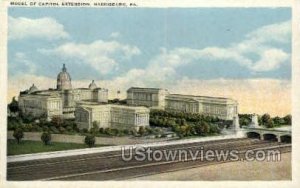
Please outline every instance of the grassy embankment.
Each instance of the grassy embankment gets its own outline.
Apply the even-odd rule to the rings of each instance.
[[[84,144],[71,143],[53,142],[49,145],[44,145],[42,141],[36,141],[22,140],[20,144],[17,144],[16,140],[9,139],[8,141],[7,139],[7,155],[15,155],[26,154],[44,152],[58,151],[75,149],[79,149],[88,148],[88,146]],[[94,147],[100,147],[107,146],[109,145],[97,145]]]

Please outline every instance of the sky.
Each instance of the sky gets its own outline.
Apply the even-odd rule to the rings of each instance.
[[[40,89],[55,88],[57,75],[65,62],[68,71],[71,75],[73,87],[86,87],[94,79],[98,86],[108,88],[110,98],[116,97],[117,90],[121,90],[121,97],[126,97],[126,89],[132,86],[167,88],[170,92],[175,93],[228,97],[236,99],[239,103],[240,113],[268,113],[281,116],[291,113],[291,10],[287,8],[140,8],[134,9],[112,8],[22,8],[10,7],[9,11],[8,24],[8,70],[9,80],[8,97],[17,96],[19,91],[29,88],[33,83]]]

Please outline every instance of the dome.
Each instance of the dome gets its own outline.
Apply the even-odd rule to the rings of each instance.
[[[72,89],[71,81],[71,77],[67,71],[66,66],[65,68],[65,64],[63,64],[63,66],[62,71],[58,74],[57,79],[57,89],[60,90],[65,90]]]
[[[29,89],[28,93],[32,93],[38,91],[38,88],[33,84]]]
[[[93,82],[89,84],[89,89],[96,89],[97,87],[97,86],[94,81],[94,80],[91,81]]]

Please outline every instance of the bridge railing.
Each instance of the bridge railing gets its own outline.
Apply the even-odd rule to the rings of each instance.
[[[274,129],[260,128],[255,128],[243,127],[242,130],[252,130],[259,131],[274,132],[286,133],[290,133],[293,131],[285,130],[278,130]]]

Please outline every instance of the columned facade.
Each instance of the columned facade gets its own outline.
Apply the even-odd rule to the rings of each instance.
[[[103,88],[99,88],[94,81],[94,79],[88,88],[77,88],[73,89],[72,87],[70,74],[68,73],[65,65],[63,65],[62,71],[58,74],[57,79],[57,89],[40,90],[33,84],[29,89],[25,91],[21,91],[19,97],[19,106],[21,111],[24,115],[28,114],[32,115],[37,118],[43,116],[50,118],[54,116],[60,116],[67,119],[74,118],[75,107],[78,102],[85,101],[90,101],[100,103],[108,103],[108,90]]]
[[[221,119],[228,120],[233,120],[233,118],[237,116],[238,112],[238,103],[234,100],[227,98],[210,97],[204,96],[183,95],[175,94],[170,94],[166,96],[166,104],[165,109],[171,111],[183,112],[192,113],[198,113],[210,116],[217,117]]]
[[[89,129],[93,127],[93,122],[97,123],[99,127],[105,128],[128,129],[133,129],[137,130],[141,127],[145,127],[149,126],[149,116],[150,110],[145,107],[139,107],[116,105],[106,104],[86,104],[82,103],[84,104],[80,104],[76,107],[75,114],[75,120],[80,129],[84,128]]]
[[[194,113],[198,113],[209,116],[217,117],[221,119],[227,120],[231,120],[238,115],[238,104],[235,100],[228,98],[201,96],[188,95],[170,94],[167,90],[158,88],[143,88],[131,87],[127,92],[127,104],[134,106],[143,106],[171,111],[179,112]]]
[[[127,104],[132,105],[138,106],[155,107],[159,107],[163,108],[165,105],[165,96],[169,93],[167,90],[158,88],[143,88],[131,87],[131,88],[127,90]]]

